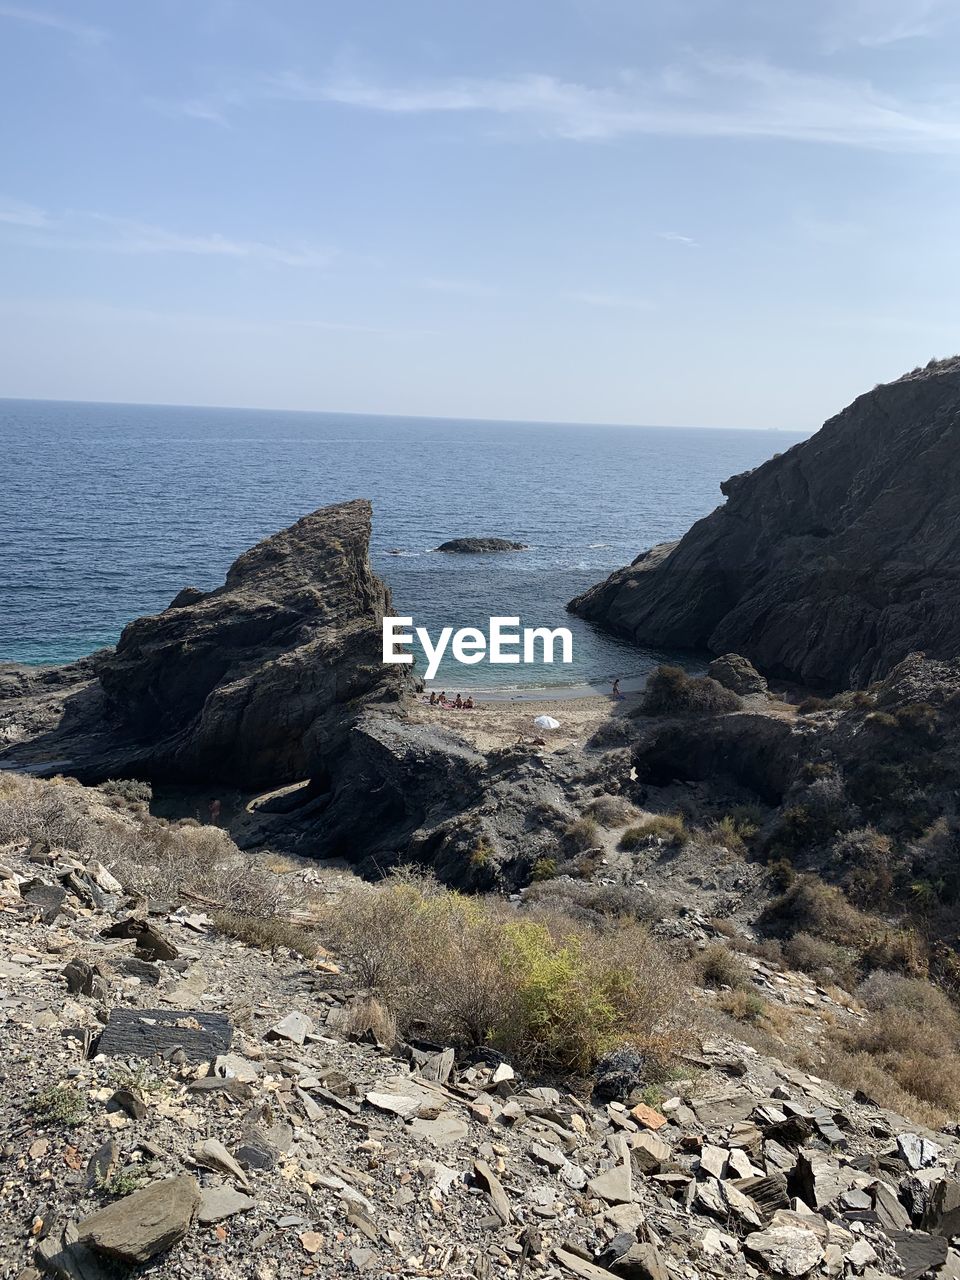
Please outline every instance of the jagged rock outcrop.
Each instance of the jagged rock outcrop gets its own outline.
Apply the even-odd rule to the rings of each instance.
[[[389,591],[368,567],[371,503],[358,500],[320,509],[246,551],[229,569],[224,585],[206,593],[188,587],[163,613],[138,619],[126,627],[115,650],[99,654],[93,666],[96,675],[59,703],[45,699],[57,721],[43,738],[12,748],[0,762],[17,765],[46,759],[85,778],[128,772],[143,778],[181,778],[200,783],[220,780],[245,790],[323,777],[332,759],[345,747],[351,725],[365,706],[397,702],[413,682],[407,667],[381,664],[381,619],[389,607]],[[30,686],[11,676],[8,716],[32,702]]]
[[[765,673],[831,689],[864,686],[882,676],[911,651],[924,650],[935,657],[950,658],[960,653],[960,360],[939,362],[861,396],[810,439],[720,486],[729,501],[693,526],[679,542],[656,547],[570,603],[571,610],[641,645],[745,655]]]

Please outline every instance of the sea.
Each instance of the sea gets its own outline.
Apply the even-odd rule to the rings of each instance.
[[[444,626],[487,628],[489,616],[518,616],[523,627],[569,627],[573,636],[573,664],[516,666],[462,665],[447,656],[437,680],[451,690],[597,685],[640,678],[658,662],[687,656],[635,648],[566,613],[567,601],[652,545],[676,537],[723,501],[719,482],[784,451],[805,436],[791,431],[577,425],[195,407],[0,400],[0,661],[42,664],[66,662],[115,642],[127,621],[162,610],[183,586],[215,587],[240,551],[320,506],[361,496],[375,504],[371,564],[393,590],[394,613],[408,615],[433,636]],[[526,551],[483,555],[447,555],[434,550],[445,539],[494,535],[529,544]]]

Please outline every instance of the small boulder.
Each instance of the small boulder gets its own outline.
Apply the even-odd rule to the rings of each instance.
[[[768,690],[767,682],[746,657],[735,653],[728,653],[713,660],[709,665],[707,671],[708,676],[726,688],[741,696],[756,694],[766,694]]]

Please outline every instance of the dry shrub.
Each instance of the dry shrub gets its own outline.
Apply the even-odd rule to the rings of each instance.
[[[589,817],[581,817],[568,825],[563,832],[563,844],[569,853],[581,853],[597,847],[600,842],[600,833],[597,823]]]
[[[354,885],[324,914],[324,933],[335,953],[390,1011],[401,1035],[418,1034],[457,1046],[494,1045],[528,1068],[585,1074],[600,1055],[621,1042],[638,1043],[651,1058],[667,1057],[685,1030],[684,982],[676,963],[639,923],[625,922],[616,931],[599,932],[559,911],[540,908],[517,913],[498,899],[467,898],[410,873],[393,875],[379,885]]]
[[[718,1004],[722,1011],[739,1021],[759,1022],[765,1012],[766,1004],[756,992],[740,990],[733,990],[721,993],[718,999]]]
[[[891,970],[913,977],[923,978],[929,975],[929,948],[927,942],[916,932],[908,928],[898,929],[880,925],[864,942],[861,949],[861,963],[866,970],[876,969]]]
[[[749,989],[751,985],[751,977],[749,968],[740,957],[718,940],[709,944],[694,956],[693,961],[695,972],[704,986],[716,988],[724,986]]]
[[[222,907],[225,911],[262,920],[272,920],[297,902],[265,862],[242,853],[222,829],[188,820],[172,824],[143,812],[133,813],[113,807],[115,800],[101,799],[102,789],[88,789],[69,779],[40,780],[4,773],[0,775],[0,843],[41,840],[68,849],[84,859],[93,858],[103,862],[128,890],[155,899],[178,903],[185,894],[194,894]]]
[[[871,1012],[899,1011],[938,1027],[954,1042],[960,1040],[960,1014],[945,992],[930,982],[923,979],[905,977],[899,974],[877,970],[860,984],[855,993],[860,1002]]]
[[[96,829],[89,816],[83,790],[80,785],[64,779],[42,780],[0,771],[0,844],[44,840],[54,846],[68,848],[81,853],[94,853],[90,846],[96,840]]]
[[[609,828],[615,828],[627,825],[636,815],[636,809],[634,805],[623,797],[610,795],[599,796],[587,806],[587,814],[602,826]]]
[[[784,893],[770,904],[763,914],[762,921],[784,935],[804,932],[837,943],[856,943],[864,940],[874,923],[850,904],[839,889],[826,883],[813,875],[797,875]]]
[[[682,844],[689,836],[684,817],[679,814],[664,814],[652,816],[628,828],[622,835],[619,842],[619,848],[628,851],[638,848],[654,839],[659,839],[671,844]]]
[[[824,1061],[817,1065],[818,1074],[853,1092],[859,1091],[879,1105],[936,1130],[940,1128],[952,1118],[951,1112],[943,1107],[925,1100],[901,1084],[897,1076],[888,1071],[879,1059],[864,1051],[856,1051],[835,1040],[829,1040],[824,1047]]]
[[[529,905],[565,912],[572,918],[601,928],[623,918],[652,922],[662,915],[662,906],[649,891],[629,886],[601,885],[574,880],[565,877],[531,885],[524,894],[524,901]]]
[[[680,668],[671,666],[660,666],[651,673],[647,680],[640,706],[641,713],[647,715],[693,716],[714,716],[740,710],[743,705],[740,696],[708,677],[692,677]]]
[[[801,930],[783,944],[782,952],[784,961],[791,967],[812,975],[820,982],[837,981],[849,985],[856,981],[857,971],[853,956],[850,951],[838,945]]]
[[[863,1067],[865,1055],[906,1094],[930,1106],[955,1115],[960,1107],[960,1014],[946,995],[928,981],[877,971],[862,984],[856,993],[870,1011],[867,1020],[852,1030],[838,1035],[835,1047],[849,1059]]]
[[[359,1039],[372,1036],[377,1043],[391,1048],[397,1043],[397,1031],[395,1019],[389,1011],[377,997],[368,994],[354,999],[345,1011],[344,1033],[348,1038]]]

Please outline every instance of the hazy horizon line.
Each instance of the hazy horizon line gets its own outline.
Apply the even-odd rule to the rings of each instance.
[[[385,413],[360,410],[331,410],[176,402],[160,402],[117,400],[75,399],[60,397],[0,396],[0,403],[24,403],[101,406],[135,408],[200,409],[226,412],[319,415],[331,417],[376,418],[431,422],[458,422],[497,425],[605,427],[625,429],[738,431],[747,432],[773,432],[789,434],[812,434],[821,427],[754,426],[728,426],[716,424],[619,422],[588,421],[580,419],[498,418],[435,414]]]

